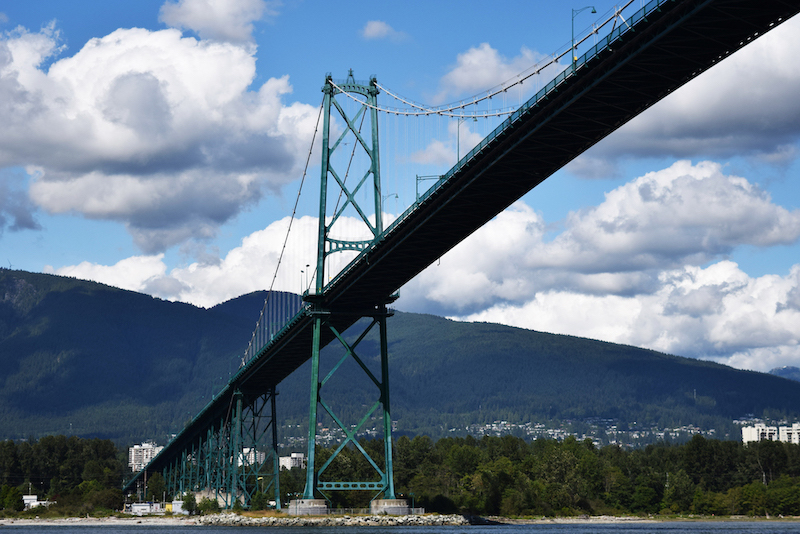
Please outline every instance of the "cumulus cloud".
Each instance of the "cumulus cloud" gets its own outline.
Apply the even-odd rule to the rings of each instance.
[[[305,216],[291,223],[291,237],[282,250],[291,219],[286,217],[244,238],[240,246],[231,250],[222,258],[203,252],[203,260],[174,268],[168,272],[162,254],[129,258],[110,267],[86,262],[76,265],[57,268],[49,267],[47,272],[96,281],[150,294],[167,299],[187,302],[200,306],[209,307],[229,299],[254,291],[272,288],[276,290],[300,293],[315,281],[317,218]],[[351,253],[332,255],[326,267],[327,281],[331,278],[353,258]],[[354,219],[341,218],[339,224],[359,225]],[[280,260],[280,268],[273,284],[273,277]]]
[[[435,139],[429,142],[425,148],[411,154],[411,161],[428,165],[448,166],[453,164],[458,160],[457,156],[463,156],[484,138],[481,134],[470,129],[474,121],[461,119],[447,122],[447,137],[446,141]]]
[[[773,203],[768,195],[743,178],[724,174],[719,164],[679,162],[664,170],[646,174],[608,193],[602,204],[570,215],[553,239],[553,227],[523,202],[515,203],[401,289],[400,309],[440,314],[473,321],[487,321],[636,345],[688,356],[709,358],[740,367],[764,370],[780,365],[800,364],[800,263],[786,276],[771,275],[752,278],[726,257],[741,244],[765,247],[796,242],[800,235],[800,210],[789,211]],[[109,268],[85,263],[52,271],[102,281],[131,280],[126,287],[158,296],[208,306],[253,290],[269,288],[289,221],[288,217],[250,235],[223,257],[167,270],[161,256],[132,258]],[[299,293],[313,278],[317,221],[312,216],[296,220],[274,289]],[[337,257],[330,273],[340,269],[349,258]]]
[[[397,41],[406,38],[405,34],[394,29],[390,25],[383,21],[376,20],[372,20],[367,22],[361,32],[362,38],[369,40],[389,39]]]
[[[585,162],[584,158],[603,159],[611,162],[620,156],[655,157],[666,156],[684,158],[703,156],[717,158],[741,155],[753,156],[774,164],[785,164],[797,158],[796,144],[800,136],[800,101],[795,97],[800,91],[800,66],[795,59],[795,52],[800,45],[800,18],[794,17],[721,62],[628,123],[593,149],[570,165],[570,171],[585,177],[595,177],[595,165]]]
[[[411,311],[426,311],[472,321],[487,321],[636,345],[688,356],[711,358],[740,367],[764,370],[778,365],[797,364],[800,357],[796,327],[800,300],[800,264],[787,276],[751,278],[727,258],[740,245],[763,247],[793,244],[800,238],[800,210],[790,211],[773,203],[769,196],[744,178],[723,174],[720,164],[679,162],[661,171],[649,173],[611,191],[600,205],[569,214],[557,236],[550,238],[553,228],[529,207],[519,201],[452,250],[405,287],[398,305]]]
[[[800,323],[800,309],[795,305],[787,305],[800,286],[800,264],[794,266],[786,277],[771,275],[752,278],[740,270],[735,263],[723,260],[706,268],[691,266],[660,272],[657,290],[651,294],[634,296],[594,295],[565,290],[550,290],[539,293],[531,300],[522,304],[498,304],[482,311],[462,318],[466,320],[496,322],[557,333],[576,335],[649,348],[669,353],[714,360],[736,367],[764,371],[784,365],[797,365],[800,361],[800,333],[795,326]]]
[[[656,292],[661,284],[658,277],[662,271],[690,265],[700,265],[726,257],[742,244],[765,247],[795,243],[800,236],[800,210],[789,211],[773,203],[767,194],[743,178],[724,174],[718,163],[678,161],[667,169],[646,174],[607,193],[604,202],[597,206],[569,214],[560,233],[551,240],[545,238],[548,227],[542,217],[520,201],[495,218],[442,258],[439,266],[427,270],[411,283],[415,300],[407,303],[414,308],[436,302],[438,314],[475,314],[489,303],[500,301],[518,304],[529,300],[542,292],[564,289],[586,295],[636,296]]]
[[[252,41],[253,23],[266,15],[274,16],[279,3],[275,2],[268,3],[263,0],[182,0],[172,1],[168,0],[161,8],[159,20],[172,27],[194,31],[202,38],[240,43]]]
[[[482,91],[516,78],[520,73],[547,59],[547,57],[524,47],[520,49],[520,54],[513,58],[508,58],[502,55],[487,43],[483,43],[457,56],[456,64],[440,79],[440,91],[434,98],[435,102],[440,102],[467,94]],[[548,81],[553,78],[560,68],[557,64],[543,69],[539,75],[541,80]],[[517,86],[518,98],[531,92],[535,83],[534,79],[526,85]]]
[[[163,254],[151,256],[136,256],[124,259],[111,266],[102,265],[85,262],[72,266],[66,266],[56,269],[49,265],[45,267],[44,272],[94,281],[133,291],[146,292],[149,283],[162,277],[166,271],[166,266],[163,262]]]
[[[77,213],[89,218],[116,220],[126,225],[140,249],[153,255],[187,239],[213,236],[218,226],[257,201],[266,191],[274,190],[295,178],[313,132],[316,110],[307,105],[282,103],[292,90],[287,77],[271,79],[255,90],[248,89],[255,76],[254,48],[226,42],[183,37],[179,30],[120,29],[105,37],[91,40],[75,55],[54,61],[45,73],[40,66],[62,51],[52,25],[35,34],[20,28],[3,36],[0,44],[0,119],[5,126],[0,133],[0,166],[25,166],[32,177],[30,199],[49,213]]]
[[[10,231],[31,230],[37,230],[41,228],[35,217],[36,208],[30,200],[24,188],[24,178],[14,173],[0,171],[0,237],[7,227]]]

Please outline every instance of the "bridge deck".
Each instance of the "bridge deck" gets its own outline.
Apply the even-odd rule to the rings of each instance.
[[[531,99],[463,159],[387,230],[378,241],[327,286],[321,298],[323,306],[338,312],[331,320],[340,332],[347,328],[462,240],[559,169],[650,106],[740,48],[800,11],[797,1],[769,0],[665,0],[650,2],[633,20],[633,28],[619,30],[579,60],[576,72],[565,71],[540,94]],[[232,378],[228,386],[166,447],[147,469],[158,470],[229,410],[233,393],[258,394],[276,385],[311,357],[311,318],[307,310],[302,310],[284,330]]]

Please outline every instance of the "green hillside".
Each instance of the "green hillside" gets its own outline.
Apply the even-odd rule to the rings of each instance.
[[[252,293],[207,310],[94,283],[62,277],[1,269],[0,274],[0,438],[25,438],[59,433],[112,439],[123,445],[145,439],[163,441],[194,415],[236,370],[267,292]],[[604,418],[668,427],[689,424],[732,432],[731,419],[750,413],[796,416],[800,405],[800,383],[767,374],[742,371],[716,364],[631,347],[486,323],[460,323],[429,315],[397,313],[389,321],[392,416],[399,432],[447,435],[449,429],[498,420],[517,422]],[[349,362],[322,391],[344,420],[353,422],[376,397],[375,389]],[[308,408],[308,364],[280,384],[278,406],[281,420],[305,427]],[[372,332],[357,348],[361,357],[377,370],[378,358],[377,334]],[[323,372],[336,360],[330,347],[323,354]]]
[[[249,336],[252,322],[181,303],[173,303],[95,283],[48,275],[2,270],[0,276],[0,436],[14,438],[60,433],[125,440],[174,432],[204,404],[202,397],[211,394],[214,379],[218,389]]]

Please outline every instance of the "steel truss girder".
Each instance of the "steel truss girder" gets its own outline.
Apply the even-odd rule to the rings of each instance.
[[[277,439],[276,394],[273,386],[268,392],[259,394],[246,394],[237,390],[226,414],[208,427],[206,433],[186,445],[162,471],[168,493],[178,496],[191,492],[217,500],[225,509],[232,509],[238,501],[245,508],[249,507],[253,497],[258,491],[275,497],[276,507],[280,510],[279,461]]]

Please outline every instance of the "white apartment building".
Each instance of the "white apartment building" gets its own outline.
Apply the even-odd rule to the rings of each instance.
[[[305,468],[306,466],[306,462],[304,453],[291,453],[291,456],[284,456],[279,458],[280,469]]]
[[[129,467],[135,472],[140,471],[154,458],[158,455],[164,447],[155,445],[155,442],[146,442],[129,448]]]
[[[265,452],[258,451],[253,448],[243,448],[242,455],[238,461],[239,466],[245,465],[250,466],[256,465],[255,466],[261,465],[265,461],[267,456]]]
[[[763,441],[767,440],[772,441],[777,441],[796,444],[800,444],[800,423],[793,423],[791,427],[787,426],[782,426],[778,427],[772,426],[767,426],[761,423],[748,427],[742,427],[742,441],[746,444],[752,442]]]
[[[784,442],[796,444],[800,444],[800,423],[793,423],[791,427],[783,426],[779,427],[779,441]]]

